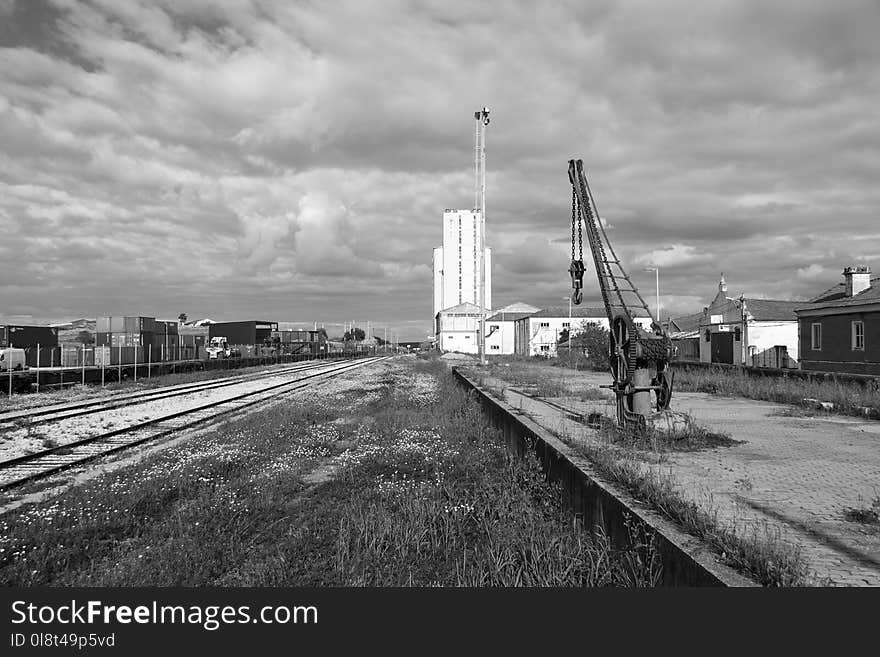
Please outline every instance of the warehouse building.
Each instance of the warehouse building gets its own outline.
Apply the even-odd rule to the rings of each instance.
[[[540,309],[523,303],[515,303],[497,310],[494,314],[485,320],[486,334],[485,345],[486,355],[510,355],[515,353],[515,322],[536,312]]]
[[[34,367],[38,365],[42,367],[54,365],[57,357],[54,353],[58,345],[58,328],[46,326],[0,325],[0,348],[12,347],[24,349],[26,362],[28,366]]]
[[[556,355],[560,335],[567,331],[573,336],[580,332],[585,325],[593,325],[609,330],[609,323],[604,307],[588,307],[578,306],[570,309],[556,308],[544,309],[515,321],[515,353],[519,355],[552,357]],[[653,320],[642,308],[635,313],[634,322],[645,329],[650,329]]]
[[[225,322],[217,322],[209,325],[209,338],[225,337],[229,345],[261,345],[265,343],[271,343],[272,333],[278,331],[278,323],[262,320],[246,320],[248,321]]]
[[[472,303],[463,303],[438,312],[435,317],[435,333],[439,350],[446,352],[456,352],[477,354],[479,350],[478,341],[481,313],[479,307]]]

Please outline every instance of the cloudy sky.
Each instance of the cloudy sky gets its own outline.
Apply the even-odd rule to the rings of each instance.
[[[570,207],[567,159],[581,157],[614,246],[653,307],[654,275],[642,268],[658,265],[664,315],[699,311],[713,297],[722,270],[733,295],[804,299],[839,281],[843,266],[865,262],[880,272],[880,4],[875,0],[674,1],[474,2],[199,0],[0,0],[0,315],[8,321],[41,321],[126,314],[332,322],[366,320],[396,330],[402,339],[422,339],[431,327],[431,249],[440,243],[442,209],[471,207],[473,200],[473,111],[489,105],[492,121],[487,131],[487,218],[495,304],[567,305]],[[592,267],[586,275],[586,297],[598,297]]]

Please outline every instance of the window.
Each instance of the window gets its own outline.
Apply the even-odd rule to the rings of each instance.
[[[567,328],[570,327],[570,323],[568,322],[563,322],[562,325],[563,328]]]
[[[741,327],[736,326],[734,332],[734,337],[735,341],[741,341],[742,337],[742,331]]]
[[[500,346],[498,345],[491,345],[490,349],[493,350],[500,350]]]
[[[490,326],[490,330],[499,330],[500,328],[500,326],[495,324],[491,325]]]
[[[812,350],[821,350],[822,327],[821,323],[813,323],[811,329],[811,337],[812,341],[811,346]]]
[[[549,345],[540,345],[540,351],[545,352],[549,351]]]
[[[471,337],[470,335],[466,335],[465,334],[464,339],[470,339]]]
[[[711,336],[710,330],[708,329],[706,329],[704,334],[706,343],[707,342],[710,342]]]
[[[863,321],[853,321],[851,324],[852,350],[864,350],[864,325]]]
[[[540,325],[540,327],[545,328],[549,327],[549,322],[541,322]]]

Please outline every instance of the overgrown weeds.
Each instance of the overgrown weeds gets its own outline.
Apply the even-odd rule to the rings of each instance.
[[[0,517],[0,585],[205,586],[365,585],[630,586],[654,585],[660,577],[651,536],[643,535],[626,551],[613,550],[603,541],[588,538],[563,507],[559,490],[547,484],[536,461],[513,459],[483,419],[479,406],[455,383],[442,362],[412,359],[410,364],[387,366],[383,379],[357,380],[331,394],[309,396],[226,424],[207,436],[193,439],[75,487],[48,502],[23,506]],[[320,466],[335,474],[323,484],[307,484],[307,476]]]
[[[763,376],[750,375],[740,370],[709,368],[675,368],[675,385],[678,390],[702,392],[721,395],[736,396],[772,402],[791,404],[803,407],[815,408],[815,402],[804,401],[810,399],[831,402],[836,412],[860,416],[865,415],[863,408],[868,408],[873,416],[880,416],[880,390],[876,384],[848,382],[834,380],[826,381],[803,379],[795,377]]]
[[[675,487],[673,477],[644,468],[634,458],[621,458],[620,453],[600,446],[577,444],[575,448],[589,458],[603,474],[624,487],[632,494],[713,547],[725,562],[737,569],[750,575],[763,586],[797,586],[805,583],[809,571],[798,547],[785,542],[765,525],[739,529],[734,525],[725,525],[720,522],[715,511],[707,510],[685,497]]]
[[[844,510],[844,518],[848,521],[866,525],[880,525],[880,496],[877,496],[868,506],[852,507]]]
[[[602,414],[594,412],[587,416],[587,424],[598,431],[598,436],[605,441],[627,448],[637,450],[648,450],[659,453],[664,452],[696,451],[731,446],[745,442],[733,439],[727,433],[712,431],[698,424],[688,413],[677,412],[672,415],[673,420],[667,429],[650,424],[643,430],[626,430],[619,428],[614,420]]]

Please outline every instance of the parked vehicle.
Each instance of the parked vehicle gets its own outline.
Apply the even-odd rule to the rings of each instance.
[[[228,344],[226,337],[218,336],[210,338],[210,343],[206,349],[209,359],[219,359],[231,357],[232,353]]]
[[[25,350],[20,348],[5,348],[0,350],[0,371],[19,370],[23,370],[28,369],[25,360],[26,359]]]

